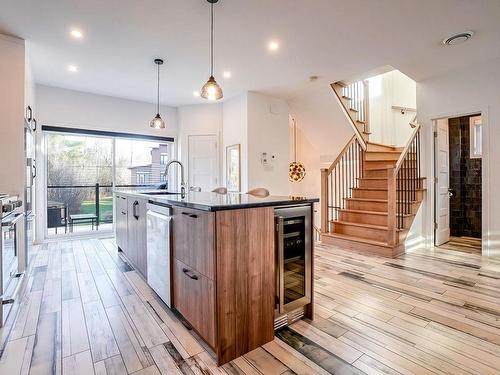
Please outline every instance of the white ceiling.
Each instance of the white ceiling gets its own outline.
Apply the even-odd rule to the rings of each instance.
[[[478,62],[500,57],[500,0],[220,0],[216,7],[216,77],[220,82],[227,98],[249,89],[288,99],[294,97],[309,85],[308,76],[320,75],[320,84],[342,79],[385,65],[392,65],[417,81],[449,70]],[[155,102],[155,67],[152,60],[161,56],[166,62],[162,71],[162,104],[177,105],[200,103],[203,99],[192,97],[192,91],[199,90],[208,77],[209,7],[205,0],[0,0],[0,31],[27,39],[36,81],[42,84],[150,102]],[[439,43],[447,35],[471,29],[476,33],[468,43],[446,48]],[[69,37],[69,29],[79,27],[85,34],[84,40],[76,41]],[[281,48],[276,54],[267,51],[267,42],[272,39],[280,40]],[[80,72],[71,74],[66,69],[68,64],[77,64]],[[232,71],[232,78],[224,79],[221,72],[227,69]]]

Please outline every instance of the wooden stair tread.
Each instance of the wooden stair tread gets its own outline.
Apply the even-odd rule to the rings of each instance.
[[[353,222],[338,220],[334,220],[331,222],[338,224],[344,225],[348,225],[366,228],[373,229],[383,230],[387,230],[389,228],[386,226],[382,226],[371,224],[367,224],[363,223]]]
[[[366,176],[368,177],[358,177],[355,179],[362,180],[386,180],[389,178],[387,177],[370,177]],[[426,177],[419,177],[420,180],[426,179]]]
[[[338,209],[339,212],[356,213],[361,214],[372,215],[387,216],[389,212],[385,211],[375,211],[365,210],[347,209]],[[414,216],[416,215],[411,213],[409,214],[405,214],[402,216],[407,217]],[[335,220],[330,220],[330,222],[335,222]],[[401,216],[397,214],[396,216]]]
[[[378,151],[372,150],[374,151],[366,151],[366,153],[380,153],[397,154],[401,154],[401,151],[395,150]]]
[[[396,146],[394,145],[388,145],[380,143],[368,141],[367,144],[371,144],[377,146],[381,146],[385,147],[396,148]]]
[[[361,198],[351,197],[349,198],[344,198],[342,199],[349,200],[353,200],[369,202],[386,203],[389,201],[387,199],[369,198]],[[409,201],[409,203],[418,203],[422,201],[420,200],[417,200],[413,201]],[[398,202],[399,202],[399,200],[395,201]],[[427,189],[423,189],[421,190],[425,190]]]
[[[387,243],[383,242],[359,237],[332,232],[328,232],[326,233],[322,233],[323,237],[324,236],[346,240],[353,241],[361,243],[369,244],[371,245],[384,247],[391,248]]]
[[[388,226],[383,226],[371,224],[362,223],[345,221],[337,220],[333,220],[329,222],[340,224],[343,225],[348,225],[352,226],[365,228],[369,229],[384,230],[388,230]],[[396,229],[396,231],[404,231],[408,229],[404,228],[402,229]]]

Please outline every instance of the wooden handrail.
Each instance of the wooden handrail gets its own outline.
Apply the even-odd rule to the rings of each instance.
[[[341,151],[337,157],[332,163],[328,169],[328,173],[329,175],[336,166],[343,156],[344,154],[349,148],[356,139],[357,138],[356,135],[353,135],[352,137],[346,145]]]
[[[407,154],[410,149],[410,147],[414,140],[420,128],[420,124],[419,124],[415,121],[416,119],[416,115],[410,124],[414,129],[405,147],[400,155],[394,169],[394,175],[397,175],[405,159]],[[414,126],[411,125],[414,124]]]
[[[331,86],[339,105],[354,131],[356,137],[357,137],[360,144],[363,150],[366,151],[367,147],[367,145],[361,133],[357,127],[354,121],[349,114],[349,113],[337,91],[334,86],[334,84],[331,85]]]

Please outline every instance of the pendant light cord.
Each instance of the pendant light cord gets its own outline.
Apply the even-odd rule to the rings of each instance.
[[[296,121],[297,120],[293,119],[294,127],[294,160],[296,163],[297,159],[297,144],[296,127]]]
[[[211,26],[211,36],[210,43],[211,63],[211,74],[209,75],[213,76],[214,58],[214,51],[213,53],[214,47],[214,3],[211,3],[211,14],[210,18]]]
[[[157,114],[161,113],[160,112],[160,64],[157,64],[158,69],[157,72]]]

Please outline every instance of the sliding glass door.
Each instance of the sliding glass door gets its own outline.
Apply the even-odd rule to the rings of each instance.
[[[163,173],[165,165],[173,154],[173,142],[167,141],[160,142],[147,140],[108,136],[47,131],[45,135],[46,156],[46,198],[46,232],[48,237],[72,234],[86,234],[113,230],[113,188],[155,188],[167,183]]]

